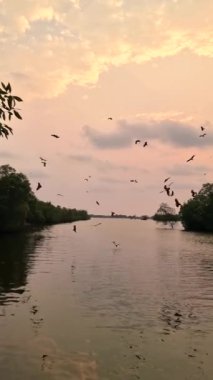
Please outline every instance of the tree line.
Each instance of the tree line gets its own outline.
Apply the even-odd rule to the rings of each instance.
[[[73,222],[79,220],[86,220],[90,218],[86,210],[69,209],[64,207],[55,206],[49,202],[44,202],[37,199],[32,190],[28,178],[22,173],[17,173],[16,170],[9,165],[2,165],[0,168],[0,231],[4,232],[21,230],[27,226],[51,225],[52,224]]]

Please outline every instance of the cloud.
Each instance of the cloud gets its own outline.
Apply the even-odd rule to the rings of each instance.
[[[29,78],[29,86],[23,82],[16,82],[29,96],[46,97],[54,97],[64,92],[71,83],[85,86],[96,84],[101,74],[113,66],[117,67],[131,63],[140,64],[159,58],[173,56],[186,49],[199,56],[213,57],[213,4],[211,0],[189,0],[172,2],[171,0],[149,0],[148,3],[136,0],[129,1],[115,0],[96,0],[85,2],[78,0],[30,0],[14,1],[2,0],[0,12],[0,52],[4,59],[0,63],[0,69],[3,77],[9,78],[16,68]]]
[[[177,165],[168,170],[168,174],[174,176],[185,176],[198,175],[202,175],[205,173],[209,173],[207,172],[212,171],[212,169],[211,169],[206,166],[202,165],[198,166],[194,166],[190,165],[191,166],[184,164],[186,165]]]
[[[77,162],[81,164],[85,164],[86,166],[88,163],[91,167],[91,164],[93,164],[95,168],[102,172],[103,170],[108,171],[116,170],[127,171],[132,168],[129,166],[123,165],[119,165],[114,163],[107,160],[103,160],[95,157],[91,155],[81,154],[70,154],[66,156],[68,157],[67,158]]]
[[[197,129],[188,123],[171,120],[165,120],[145,122],[131,123],[124,120],[119,122],[116,130],[106,133],[101,132],[89,126],[83,127],[83,132],[93,146],[100,149],[116,149],[130,147],[136,139],[142,139],[142,141],[149,140],[153,140],[165,144],[171,145],[180,148],[198,147],[199,148],[213,146],[213,134],[212,130],[207,131],[207,135],[203,138],[198,137],[201,132],[198,127]]]
[[[16,159],[20,157],[16,154],[9,152],[5,151],[1,151],[0,154],[0,158],[3,159]]]
[[[46,172],[39,170],[35,169],[31,169],[29,170],[25,170],[24,173],[27,177],[34,179],[35,177],[35,179],[44,178],[48,178],[49,176]]]

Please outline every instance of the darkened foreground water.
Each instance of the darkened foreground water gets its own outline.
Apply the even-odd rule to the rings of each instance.
[[[151,221],[93,219],[89,221],[77,223],[77,233],[73,233],[71,224],[59,225],[46,229],[41,232],[24,235],[0,236],[0,379],[5,380],[67,380],[129,380],[133,379],[156,380],[213,380],[213,235],[188,233],[178,230],[160,229]],[[121,244],[117,250],[112,244],[113,239]],[[98,222],[103,223],[95,227]]]

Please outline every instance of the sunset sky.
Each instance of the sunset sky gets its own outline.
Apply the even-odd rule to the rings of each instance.
[[[203,183],[213,181],[213,4],[211,0],[0,0],[0,63],[1,81],[11,83],[14,94],[23,98],[21,105],[22,122],[16,119],[11,123],[15,133],[8,140],[0,138],[0,164],[9,164],[27,175],[34,191],[39,180],[43,187],[36,194],[39,199],[66,207],[87,209],[89,213],[108,214],[112,212],[141,215],[145,214],[152,215],[163,201],[175,208],[174,199],[161,192],[165,177],[171,177],[176,197],[182,202],[190,198],[190,189],[199,190]],[[206,128],[207,135],[203,138],[199,137],[201,124]],[[47,159],[47,168],[41,165],[39,156]],[[196,159],[186,164],[187,159],[194,154]],[[60,139],[51,138],[52,133],[58,134]],[[138,179],[138,184],[130,183],[130,179]],[[135,145],[135,139],[141,139],[141,144]],[[148,146],[143,148],[144,141],[148,141]],[[58,197],[56,193],[61,193],[64,197]],[[100,206],[96,205],[96,200],[100,201]],[[83,179],[91,176],[88,182]]]

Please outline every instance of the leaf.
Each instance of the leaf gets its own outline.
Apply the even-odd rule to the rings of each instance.
[[[6,91],[11,92],[12,90],[10,83],[8,83],[8,85],[6,87]]]
[[[21,102],[23,101],[20,97],[16,96],[13,96],[13,97],[16,101]]]
[[[15,116],[19,119],[22,119],[21,115],[15,110],[13,111]]]
[[[7,91],[7,86],[2,82],[1,81],[2,88],[6,91]]]
[[[14,102],[13,104],[14,101],[12,96],[9,96],[7,100],[9,108],[11,109],[13,106],[14,105],[15,106]]]

